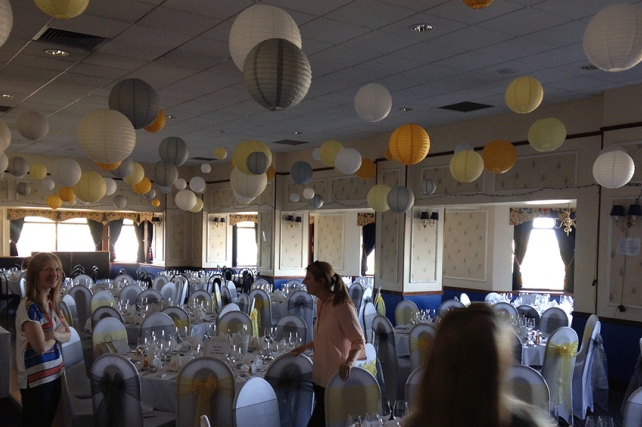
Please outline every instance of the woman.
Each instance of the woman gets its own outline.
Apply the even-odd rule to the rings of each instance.
[[[31,258],[26,277],[26,296],[21,300],[16,317],[16,359],[18,367],[19,383],[23,407],[22,414],[23,426],[50,426],[54,419],[61,395],[62,387],[61,377],[64,365],[59,343],[70,341],[71,334],[58,305],[58,300],[63,274],[59,257],[50,253],[40,253]]]
[[[317,305],[317,320],[314,326],[313,341],[293,350],[297,355],[308,349],[314,349],[312,378],[316,402],[308,427],[325,426],[325,412],[324,399],[325,387],[331,378],[338,372],[343,380],[348,380],[351,369],[365,346],[361,328],[354,305],[351,300],[346,287],[342,279],[327,262],[316,261],[307,267],[306,277],[303,282],[306,286],[308,293],[318,298]]]
[[[510,340],[504,327],[499,323],[490,307],[485,304],[473,304],[469,308],[452,310],[443,319],[430,354],[411,417],[404,423],[404,427],[455,427],[466,426],[487,427],[534,427],[547,425],[539,416],[538,409],[512,398],[504,380],[505,372],[512,364],[512,354]]]

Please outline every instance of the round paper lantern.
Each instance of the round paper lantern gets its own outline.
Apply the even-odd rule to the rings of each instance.
[[[242,198],[251,198],[253,199],[262,193],[267,184],[267,178],[266,174],[258,175],[248,175],[241,172],[238,168],[234,168],[231,174],[230,181],[232,187]]]
[[[267,177],[268,181],[270,181],[274,179],[276,174],[275,168],[272,166],[270,166],[266,172]]]
[[[642,59],[642,9],[631,4],[614,4],[603,9],[593,17],[587,26],[583,38],[583,44],[585,53],[590,62],[597,67],[605,71],[616,72],[626,70],[638,64]]]
[[[88,203],[94,203],[101,199],[105,196],[107,187],[105,181],[101,175],[94,171],[83,171],[80,180],[73,186],[73,190],[77,198]]]
[[[151,189],[151,190],[144,194],[144,197],[149,200],[154,199],[155,196],[156,198],[156,191],[155,189]]]
[[[499,139],[489,142],[484,148],[481,154],[485,168],[489,171],[496,174],[505,173],[513,167],[517,158],[517,153],[515,147],[508,141]]]
[[[564,142],[567,136],[565,125],[559,120],[555,118],[544,118],[536,121],[530,128],[528,134],[528,141],[531,146],[538,151],[544,152],[548,152],[558,149]]]
[[[259,175],[265,173],[270,166],[268,156],[264,152],[256,151],[249,154],[246,161],[246,167],[251,174]]]
[[[158,199],[154,199],[153,201],[152,199],[151,205],[155,207],[159,207],[160,205],[160,200]]]
[[[49,130],[49,124],[46,118],[40,113],[32,111],[28,111],[19,116],[17,122],[19,132],[24,138],[35,141],[44,138],[47,134]]]
[[[354,103],[357,114],[364,120],[368,122],[377,122],[388,116],[392,106],[392,99],[390,93],[384,86],[375,83],[371,83],[360,88],[355,97]]]
[[[385,150],[384,156],[387,161],[391,161],[394,160],[392,153],[389,148]]]
[[[317,209],[318,209],[323,206],[324,202],[324,200],[322,196],[318,194],[316,194],[309,200],[309,204],[312,208]]]
[[[312,188],[305,188],[303,191],[303,197],[308,200],[312,199],[314,197],[315,193],[314,189]]]
[[[197,202],[197,197],[192,191],[188,190],[180,190],[175,197],[175,202],[178,208],[187,211],[191,209],[196,206]]]
[[[243,173],[248,174],[253,174],[247,167],[247,160],[250,154],[254,152],[262,152],[268,157],[268,165],[272,164],[272,154],[267,145],[260,141],[256,140],[247,140],[240,143],[235,149],[233,153],[233,161],[236,168]]]
[[[47,175],[47,169],[44,165],[40,164],[34,164],[29,167],[29,175],[34,179],[40,180],[45,178]]]
[[[216,159],[221,160],[225,159],[227,156],[227,150],[223,147],[217,147],[214,151],[214,155]]]
[[[166,117],[162,109],[159,109],[158,114],[155,120],[148,126],[144,127],[145,130],[151,133],[155,133],[162,129],[165,125],[166,121]]]
[[[484,163],[480,154],[471,150],[464,150],[454,155],[450,162],[450,171],[452,176],[459,182],[466,183],[476,180],[482,174],[484,167]]]
[[[202,193],[206,188],[206,184],[205,180],[201,177],[200,176],[196,176],[191,179],[189,183],[190,189],[196,193]]]
[[[62,204],[62,200],[59,196],[55,195],[49,195],[46,200],[46,204],[52,209],[56,209],[60,208]]]
[[[113,197],[112,202],[117,208],[123,208],[127,205],[128,201],[127,199],[128,198],[123,195],[118,195]]]
[[[29,184],[25,182],[21,182],[16,185],[16,193],[22,196],[26,196],[31,193],[31,188]]]
[[[128,118],[135,129],[141,129],[152,124],[158,118],[160,102],[158,96],[154,89],[149,84],[138,78],[130,78],[118,82],[111,90],[109,96],[109,108],[120,112]]]
[[[373,160],[367,159],[362,159],[361,165],[359,169],[354,174],[361,179],[366,180],[370,179],[375,176],[376,172],[376,165]]]
[[[379,184],[372,187],[369,191],[367,195],[367,202],[370,207],[374,210],[378,212],[384,212],[389,210],[389,206],[387,202],[387,198],[388,194],[391,190],[390,186],[383,184]]]
[[[89,2],[89,0],[35,0],[35,4],[45,13],[48,15],[58,19],[69,19],[77,16],[83,13]]]
[[[186,162],[189,156],[189,151],[183,139],[176,137],[167,137],[160,142],[159,149],[159,154],[162,161],[168,162],[173,164],[176,166],[181,166]]]
[[[631,179],[635,171],[635,165],[632,159],[624,149],[618,146],[612,146],[602,151],[594,163],[593,168],[593,175],[597,183],[602,186],[608,188],[619,188],[627,184]]]
[[[474,150],[474,148],[472,144],[468,143],[461,143],[457,145],[454,150],[454,154],[456,154],[460,151],[469,150]]]
[[[463,0],[464,4],[471,8],[476,9],[481,9],[486,7],[491,4],[494,0]]]
[[[312,155],[314,160],[321,161],[320,154],[320,148],[315,148],[313,151]]]
[[[360,153],[356,149],[352,148],[346,148],[339,151],[335,158],[335,168],[340,172],[344,174],[353,174],[357,172],[361,166],[362,160]]]
[[[237,192],[233,190],[233,193],[235,198],[239,203],[244,204],[248,204],[254,200],[254,198],[248,197],[244,197],[240,196]]]
[[[340,151],[344,149],[343,145],[337,141],[333,140],[325,141],[320,148],[319,154],[321,162],[327,166],[331,167],[335,167],[335,160],[337,155]]]
[[[210,164],[202,164],[200,167],[201,172],[207,174],[211,172],[211,168],[212,169]]]
[[[249,7],[240,13],[235,20],[230,31],[229,40],[230,53],[234,62],[239,69],[243,71],[247,55],[254,47],[265,40],[279,38],[288,40],[299,48],[302,46],[300,32],[296,23],[290,15],[282,9],[272,6],[259,3]]]
[[[147,193],[151,190],[152,184],[148,177],[143,177],[142,180],[137,183],[132,185],[133,190],[138,194],[142,194],[143,195]]]
[[[423,195],[432,195],[436,190],[436,184],[434,180],[432,179],[427,179],[422,181],[421,186],[421,191]]]
[[[29,165],[26,159],[20,156],[16,156],[9,159],[8,169],[7,169],[10,174],[15,177],[20,179],[24,177],[28,173],[29,169]]]
[[[160,161],[156,163],[154,170],[155,181],[159,186],[164,187],[170,187],[177,181],[179,173],[175,165],[169,162]]]
[[[9,0],[0,0],[0,46],[2,46],[6,41],[11,31],[13,22],[13,18],[12,9]]]
[[[426,131],[420,126],[413,124],[399,126],[393,133],[390,138],[389,147],[394,159],[405,165],[410,165],[418,163],[424,159],[428,153],[430,148],[430,140]]]
[[[105,188],[106,188],[105,192],[105,196],[110,196],[114,194],[115,193],[117,189],[117,185],[116,181],[111,178],[108,177],[104,177],[103,179],[105,183]]]
[[[50,173],[52,178],[55,183],[61,186],[66,186],[70,187],[77,183],[81,176],[81,169],[79,165],[74,159],[64,158],[57,161]]]
[[[7,169],[9,162],[9,160],[7,156],[3,151],[1,154],[0,152],[0,172],[5,173],[3,172]]]
[[[108,171],[112,171],[118,168],[122,163],[123,162],[119,162],[111,164],[110,164],[95,162],[95,163],[100,169]]]
[[[9,145],[11,141],[11,132],[7,125],[1,120],[0,121],[0,151],[4,151]]]
[[[170,187],[159,187],[159,191],[160,189],[161,193],[166,194],[170,193],[172,190],[172,188]]]
[[[508,107],[513,111],[520,114],[525,114],[533,111],[538,108],[543,98],[543,89],[539,81],[529,76],[523,76],[512,81],[509,85],[505,93],[505,101]]]
[[[291,194],[290,195],[290,200],[295,203],[300,201],[300,197],[298,193],[293,193]]]
[[[187,184],[186,180],[182,178],[178,178],[175,183],[174,185],[176,189],[180,190],[184,190],[187,186]]]
[[[54,189],[55,185],[54,181],[51,178],[47,177],[48,178],[44,178],[41,183],[42,188],[46,191],[51,191]]]
[[[303,185],[307,184],[312,178],[313,174],[313,170],[311,166],[308,162],[302,161],[296,161],[292,166],[290,170],[290,174],[292,179],[296,184]]]
[[[296,105],[304,98],[308,91],[311,83],[311,66],[306,56],[301,49],[289,41],[281,38],[273,38],[264,41],[255,46],[246,57],[243,72],[244,83],[248,92],[256,102],[271,111],[280,111]]]
[[[202,199],[198,198],[196,198],[196,204],[193,208],[189,209],[190,212],[195,213],[200,212],[203,208],[204,205]]]
[[[139,164],[141,163],[134,162],[134,167],[132,173],[124,178],[123,177],[123,181],[133,186],[134,185],[139,183],[145,178],[143,166]],[[143,194],[145,193],[140,193]]]
[[[121,113],[111,109],[96,109],[86,115],[81,121],[77,130],[77,136],[81,149],[91,160],[101,163],[113,164],[123,160],[131,154],[136,144],[136,136],[134,128],[128,118]]]
[[[123,179],[131,174],[134,170],[134,163],[132,159],[128,157],[128,158],[124,159],[121,163],[112,173],[114,177]]]
[[[72,187],[61,187],[58,192],[58,196],[62,201],[70,203],[74,201],[76,197]]]
[[[398,213],[402,213],[406,212],[411,209],[414,204],[415,199],[414,195],[411,190],[404,186],[397,186],[390,189],[386,198],[387,203],[390,209],[394,212]]]

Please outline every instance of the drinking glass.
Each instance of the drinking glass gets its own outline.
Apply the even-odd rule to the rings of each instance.
[[[395,421],[400,422],[403,417],[407,415],[408,415],[409,411],[408,406],[406,401],[402,400],[397,400],[394,404],[393,413],[393,417]]]
[[[592,415],[586,417],[585,427],[598,427],[598,416]]]
[[[597,427],[612,427],[614,426],[613,422],[613,418],[609,416],[599,416],[598,421]]]
[[[347,416],[346,427],[360,427],[361,425],[361,419],[358,415],[350,414]]]
[[[376,414],[379,420],[382,425],[390,419],[392,412],[391,407],[389,401],[385,400],[379,400],[377,404],[377,409]]]

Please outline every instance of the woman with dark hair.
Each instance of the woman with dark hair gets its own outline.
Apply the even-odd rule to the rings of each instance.
[[[16,317],[16,350],[19,384],[23,406],[22,415],[23,426],[50,426],[53,422],[62,392],[62,382],[61,377],[64,365],[59,343],[70,341],[71,333],[59,308],[58,301],[63,274],[59,257],[50,253],[40,253],[31,258],[26,275],[26,296],[21,300]]]
[[[347,380],[350,374],[350,370],[365,347],[365,342],[354,305],[351,300],[346,287],[342,279],[327,262],[315,261],[307,267],[307,273],[303,282],[306,286],[308,293],[318,298],[317,305],[317,320],[314,326],[313,341],[293,350],[297,355],[308,349],[314,349],[312,377],[316,402],[308,427],[325,426],[325,410],[324,399],[325,387],[331,378],[338,372],[343,380]]]

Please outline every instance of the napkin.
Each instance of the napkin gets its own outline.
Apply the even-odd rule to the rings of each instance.
[[[157,369],[161,369],[162,367],[162,363],[159,356],[155,354],[151,363],[151,366],[155,367]]]
[[[197,344],[202,344],[202,341],[200,336],[196,335],[197,336],[189,336],[184,338],[183,341],[183,342],[188,343],[192,346],[199,345]]]
[[[171,362],[165,367],[168,372],[180,372],[180,371],[185,363],[189,360],[189,356],[185,356],[175,355],[174,357],[173,355]]]

